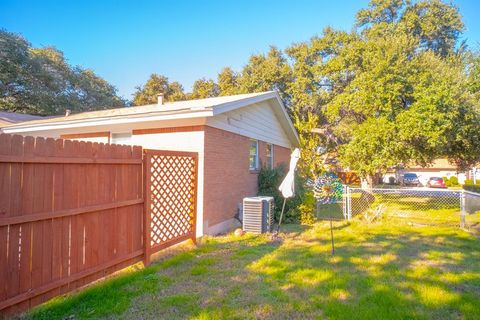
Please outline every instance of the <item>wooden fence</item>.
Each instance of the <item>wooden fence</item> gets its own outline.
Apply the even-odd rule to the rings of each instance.
[[[342,180],[342,183],[346,185],[361,184],[361,181],[359,176],[354,172],[337,172],[337,176]]]
[[[72,290],[143,259],[144,255],[144,229],[143,193],[142,148],[85,142],[16,136],[1,134],[0,139],[0,313],[7,314],[25,310],[55,296]]]

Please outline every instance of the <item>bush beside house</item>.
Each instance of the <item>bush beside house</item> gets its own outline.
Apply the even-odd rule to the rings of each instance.
[[[312,193],[307,191],[304,186],[304,181],[300,176],[296,175],[295,178],[295,196],[291,198],[287,199],[283,218],[283,222],[288,223],[296,223],[300,222],[304,224],[309,224],[314,222],[315,200]],[[275,220],[278,221],[280,216],[284,198],[278,188],[286,174],[286,170],[284,166],[280,166],[273,169],[263,168],[260,170],[258,178],[258,195],[265,196],[270,196],[274,197],[275,207]]]

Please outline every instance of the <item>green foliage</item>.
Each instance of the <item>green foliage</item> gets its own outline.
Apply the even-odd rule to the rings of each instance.
[[[241,73],[235,73],[231,68],[225,67],[218,75],[217,82],[211,79],[202,78],[194,82],[191,93],[184,93],[183,88],[176,83],[169,83],[168,78],[153,73],[144,86],[137,87],[137,91],[134,95],[134,105],[155,103],[157,98],[157,93],[164,93],[166,101],[172,101],[188,99],[196,99],[244,93],[259,92],[273,90],[278,90],[287,103],[288,100],[287,87],[292,79],[289,65],[287,60],[282,51],[272,46],[267,55],[252,55],[247,63],[244,67]],[[172,84],[177,84],[174,89],[172,93]]]
[[[463,189],[467,190],[468,191],[477,192],[475,193],[480,193],[480,184],[475,184],[477,185],[471,184],[465,184],[464,186],[463,184]]]
[[[304,177],[311,177],[314,181],[321,173],[325,172],[325,168],[322,157],[318,152],[317,149],[322,143],[320,136],[316,135],[312,135],[312,130],[316,128],[318,123],[318,116],[313,113],[308,113],[304,116],[297,113],[294,113],[293,117],[295,126],[299,135],[301,147],[301,159],[298,164],[298,172]]]
[[[469,91],[476,93],[476,97],[480,100],[480,51],[477,50],[476,52],[473,52],[467,55],[467,61],[468,79],[468,83]]]
[[[239,91],[238,83],[237,83],[239,75],[232,70],[231,68],[227,67],[226,67],[219,73],[217,78],[218,82],[218,86],[219,92],[221,96],[233,95],[238,93]]]
[[[450,181],[449,177],[444,176],[443,178],[442,176],[442,178],[444,182],[446,187],[450,187],[452,186]]]
[[[430,50],[438,54],[445,56],[453,52],[458,39],[464,28],[458,9],[454,6],[443,2],[439,0],[426,0],[413,2],[406,0],[372,0],[368,8],[360,10],[357,14],[357,19],[356,23],[358,27],[367,32],[372,30],[376,32],[383,28],[392,26],[397,27],[402,31],[411,34],[417,39],[421,49]]]
[[[459,186],[458,178],[455,176],[451,176],[449,180],[450,185],[453,186]]]
[[[67,108],[74,112],[78,112],[126,106],[126,101],[117,96],[116,88],[90,70],[71,66],[67,62],[62,52],[53,47],[33,48],[29,42],[19,35],[2,30],[0,30],[0,110],[23,113],[46,115],[53,115],[64,114]]]
[[[365,176],[372,175],[379,171],[385,171],[390,167],[394,166],[398,161],[396,156],[401,150],[402,146],[397,140],[398,134],[394,125],[385,118],[372,118],[367,120],[352,133],[351,142],[340,146],[339,151],[339,158],[342,163],[348,163],[351,170],[355,170],[360,176]]]
[[[186,98],[182,85],[177,82],[172,82],[170,83],[168,78],[162,75],[156,74],[155,73],[150,75],[150,77],[144,85],[136,88],[136,92],[134,94],[133,104],[138,106],[139,105],[157,104],[158,100],[158,94],[163,92],[165,101],[172,101],[185,100]]]
[[[278,221],[281,211],[284,199],[278,188],[286,174],[285,168],[280,166],[276,168],[270,169],[261,167],[258,177],[258,196],[270,196],[274,197],[275,205],[275,220]],[[287,199],[283,218],[283,222],[287,223],[298,222],[300,221],[300,215],[299,206],[303,201],[305,193],[304,181],[300,176],[296,175],[295,178],[295,196]]]
[[[460,185],[458,181],[458,178],[455,176],[448,177],[444,176],[443,179],[444,182],[446,187],[456,187]]]
[[[188,96],[189,99],[200,99],[204,98],[215,97],[219,95],[220,91],[219,87],[213,80],[209,79],[201,78],[203,79],[196,80],[194,83],[192,91]]]
[[[402,22],[407,32],[411,33],[419,39],[421,46],[441,55],[445,56],[451,53],[454,49],[458,39],[461,33],[464,29],[464,25],[462,21],[457,7],[443,2],[439,0],[425,1],[416,2],[406,8],[402,18]]]
[[[304,194],[303,201],[299,206],[300,216],[300,223],[303,224],[310,225],[316,222],[316,218],[315,214],[316,210],[316,200],[314,196],[313,192],[309,191]]]
[[[400,0],[376,0],[370,2],[369,7],[360,11],[357,16],[358,29],[349,34],[344,34],[327,29],[321,38],[313,38],[309,44],[296,45],[297,68],[307,75],[310,69],[311,78],[323,79],[326,89],[317,91],[319,106],[315,111],[327,119],[319,125],[332,130],[340,146],[336,148],[342,165],[358,172],[364,179],[373,181],[375,175],[382,174],[390,167],[400,163],[414,162],[425,165],[442,156],[448,157],[460,167],[465,167],[474,162],[480,148],[479,142],[478,100],[474,99],[475,93],[464,89],[470,81],[465,71],[466,54],[454,50],[463,27],[459,13],[455,7],[435,0],[412,3]],[[305,46],[322,57],[321,61],[302,58],[306,55],[298,53],[310,51]]]
[[[236,79],[239,87],[239,92],[243,93],[262,92],[262,91],[277,90],[287,103],[289,99],[287,91],[288,84],[292,81],[290,67],[282,51],[277,48],[272,46],[267,54],[253,55],[250,58],[248,63],[244,67],[242,71],[241,76]]]
[[[467,179],[464,181],[464,185],[475,185],[473,186],[478,185],[480,185],[480,180],[476,179],[478,180],[475,180],[475,184],[473,179]]]

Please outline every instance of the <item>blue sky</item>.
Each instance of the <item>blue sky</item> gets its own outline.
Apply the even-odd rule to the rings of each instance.
[[[217,74],[225,65],[239,71],[251,54],[266,52],[271,44],[283,49],[292,43],[307,40],[328,25],[345,30],[352,29],[355,12],[367,5],[368,0],[319,1],[309,0],[291,0],[183,1],[102,1],[98,0],[72,1],[40,1],[0,0],[0,28],[23,34],[34,46],[53,45],[63,51],[70,64],[90,68],[117,87],[121,95],[130,100],[135,87],[144,83],[152,72],[157,72],[181,83],[188,91],[196,79],[203,77],[216,78]],[[467,29],[464,36],[470,46],[479,47],[480,43],[480,0],[458,0],[453,2],[459,7]]]

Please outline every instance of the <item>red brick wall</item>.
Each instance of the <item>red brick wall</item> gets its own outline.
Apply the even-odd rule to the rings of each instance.
[[[290,161],[291,150],[287,148],[275,145],[274,148],[274,166],[276,167],[282,164],[284,165],[286,170],[288,170],[288,166]]]
[[[249,169],[249,156],[250,138],[215,128],[205,126],[205,146],[204,157],[205,161],[204,174],[204,220],[208,222],[209,227],[234,217],[237,212],[238,205],[245,196],[255,196],[257,193],[257,184],[258,172],[251,172]],[[274,145],[274,165],[276,166],[282,163],[288,164],[290,156],[290,149]],[[259,151],[260,163],[264,163],[266,159],[266,142],[259,141]]]

